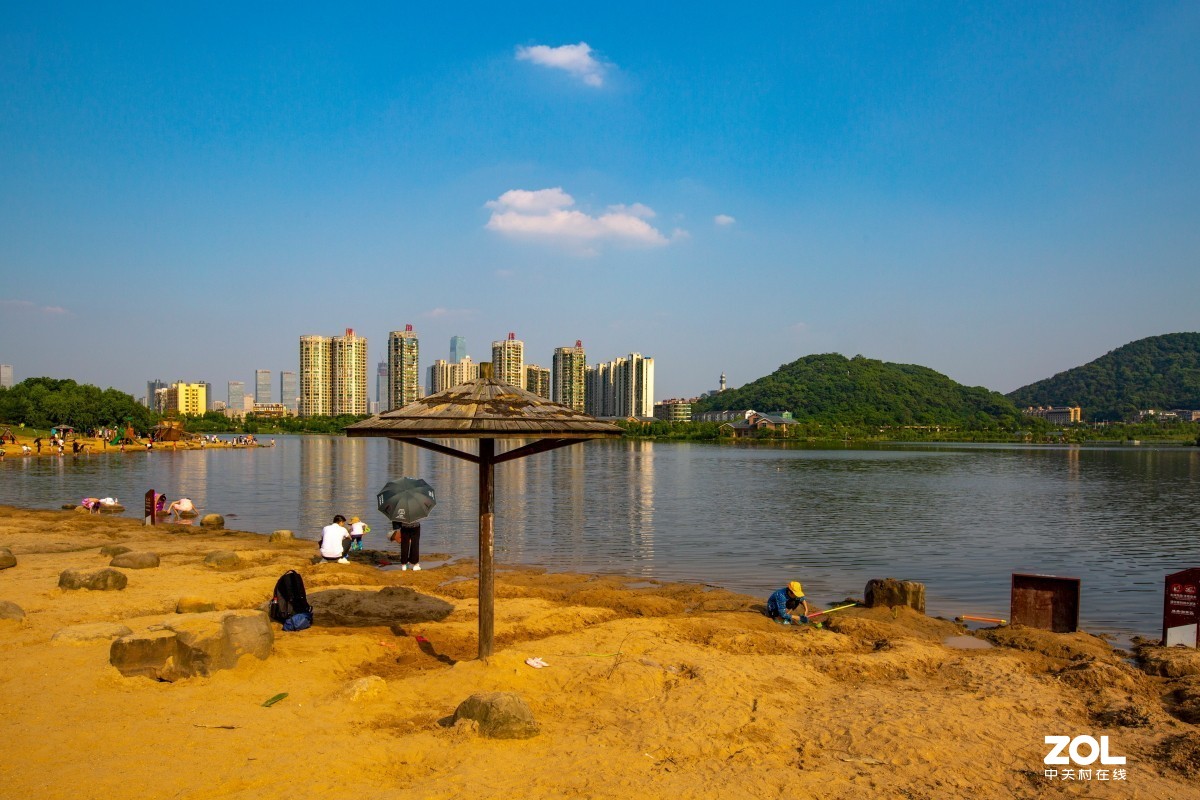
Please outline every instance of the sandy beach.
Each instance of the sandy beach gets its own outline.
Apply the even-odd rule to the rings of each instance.
[[[763,600],[707,587],[498,567],[495,656],[476,661],[475,563],[436,564],[420,573],[378,570],[363,553],[351,564],[313,564],[314,543],[191,526],[146,527],[129,519],[0,507],[0,548],[10,549],[17,564],[0,572],[0,599],[24,611],[0,622],[1,773],[5,796],[32,798],[547,798],[1196,797],[1200,788],[1200,704],[1200,659],[1191,651],[1145,647],[1134,660],[1087,633],[1065,635],[1015,628],[978,632],[996,646],[964,649],[943,643],[963,628],[904,608],[851,609],[832,616],[824,629],[779,626],[758,613]],[[251,616],[266,606],[277,578],[289,568],[302,573],[316,614],[313,629],[275,633],[268,658],[245,655],[231,668],[168,682],[123,674],[109,662],[114,639],[187,623],[190,610],[216,608]],[[530,739],[494,739],[450,718],[471,694],[516,692],[531,709],[541,731]],[[1088,774],[1046,776],[1046,735],[1108,737],[1110,753],[1127,758],[1120,768],[1091,764]],[[158,555],[158,567],[124,570],[126,588],[109,591],[59,588],[62,571],[97,572],[110,564],[100,548],[117,546]],[[237,557],[205,561],[216,550]]]

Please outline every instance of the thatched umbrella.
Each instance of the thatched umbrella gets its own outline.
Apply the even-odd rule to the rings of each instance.
[[[619,437],[621,428],[492,378],[491,364],[481,363],[478,379],[429,396],[405,406],[348,426],[345,433],[352,437],[385,437],[479,464],[479,659],[492,655],[494,638],[494,466],[501,463],[593,439]],[[480,440],[477,455],[426,440],[472,438]],[[528,444],[497,454],[495,446],[496,439],[535,439]]]

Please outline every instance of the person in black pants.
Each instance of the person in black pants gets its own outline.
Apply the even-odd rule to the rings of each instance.
[[[411,570],[420,571],[419,556],[420,526],[419,522],[409,523],[393,521],[392,525],[393,529],[392,540],[401,543],[401,570],[408,570],[411,563]]]

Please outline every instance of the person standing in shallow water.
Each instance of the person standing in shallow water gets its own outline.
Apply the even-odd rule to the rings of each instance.
[[[391,539],[401,544],[401,569],[406,570],[410,568],[415,571],[421,571],[419,560],[419,545],[421,528],[419,522],[407,523],[393,521],[392,525],[393,529]]]

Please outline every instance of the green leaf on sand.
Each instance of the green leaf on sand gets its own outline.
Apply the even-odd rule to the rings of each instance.
[[[264,707],[270,707],[288,696],[288,693],[284,692],[275,695],[269,699],[265,701],[262,705]]]

